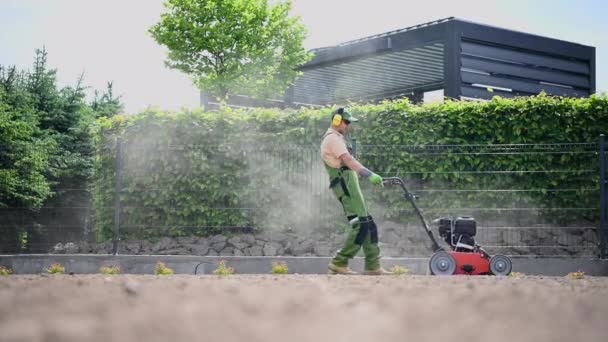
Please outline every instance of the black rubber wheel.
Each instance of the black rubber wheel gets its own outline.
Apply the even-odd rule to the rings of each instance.
[[[505,276],[510,274],[512,269],[512,263],[510,259],[506,256],[502,255],[494,255],[490,260],[490,268],[491,274],[496,275],[500,275]]]
[[[445,252],[436,252],[431,258],[429,262],[430,271],[432,275],[453,275],[456,269],[457,264],[455,258],[451,255]]]

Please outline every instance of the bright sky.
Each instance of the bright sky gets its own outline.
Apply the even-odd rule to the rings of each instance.
[[[93,89],[104,90],[107,81],[113,81],[116,94],[122,95],[128,113],[144,109],[149,105],[157,105],[167,109],[198,106],[198,92],[186,75],[164,67],[165,50],[156,44],[146,30],[157,21],[163,9],[162,0],[0,0],[0,65],[17,65],[23,69],[31,67],[35,49],[47,46],[50,67],[57,69],[60,86],[74,84],[81,73],[85,72],[85,83]],[[597,92],[608,92],[608,2],[600,0],[511,0],[507,1],[475,0],[433,0],[417,1],[395,0],[294,0],[292,14],[299,15],[310,32],[304,46],[308,48],[321,47],[451,16],[472,21],[564,40],[596,47]]]

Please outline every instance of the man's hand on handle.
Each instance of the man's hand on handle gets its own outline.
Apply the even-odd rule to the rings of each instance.
[[[379,185],[384,186],[383,182],[383,178],[377,174],[372,172],[372,173],[368,178],[368,179],[371,183],[375,185]]]

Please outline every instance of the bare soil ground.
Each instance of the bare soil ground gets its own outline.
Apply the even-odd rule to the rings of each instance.
[[[460,341],[586,341],[608,341],[608,278],[586,277],[582,279],[525,276],[521,278],[499,277],[367,276],[273,275],[191,276],[83,275],[65,276],[14,275],[0,278],[0,341],[243,341],[247,342],[302,341],[438,341],[442,339]]]

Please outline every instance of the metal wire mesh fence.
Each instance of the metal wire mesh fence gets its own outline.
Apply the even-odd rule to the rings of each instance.
[[[51,189],[54,195],[39,210],[32,210],[25,207],[6,206],[0,208],[0,253],[46,253],[52,250],[57,243],[63,243],[67,241],[94,240],[94,209],[91,202],[91,193],[87,187],[86,181],[69,184],[59,184]]]
[[[122,184],[119,191],[124,195],[121,201],[118,221],[122,237],[135,236],[140,237],[194,234],[254,232],[267,228],[295,228],[303,225],[324,228],[336,215],[322,209],[337,205],[327,190],[327,178],[316,147],[298,146],[259,147],[242,144],[217,146],[173,145],[162,151],[156,151],[162,155],[170,154],[175,162],[174,168],[142,166],[127,156],[139,155],[139,151],[125,148],[120,176]],[[208,160],[212,168],[194,166],[201,160]],[[155,193],[162,193],[162,207],[157,203]],[[150,196],[142,200],[141,192],[146,192]],[[200,184],[192,179],[205,179]],[[111,210],[116,207],[106,207]]]
[[[361,158],[371,164],[393,165],[386,160],[394,159],[396,164],[406,158],[418,167],[423,166],[424,171],[408,168],[379,170],[380,174],[406,178],[413,184],[411,191],[420,195],[419,205],[428,219],[445,216],[474,216],[478,223],[478,241],[492,253],[546,255],[599,255],[599,234],[597,218],[599,213],[597,175],[598,145],[590,143],[561,144],[464,145],[408,146],[360,146]],[[455,168],[435,167],[435,165],[451,165]]]
[[[114,240],[115,251],[120,239],[157,239],[167,236],[252,233],[270,229],[287,229],[295,231],[346,229],[340,206],[328,188],[328,180],[316,146],[258,146],[244,142],[239,144],[216,146],[154,146],[126,145],[119,149],[114,178],[105,180],[105,192],[99,190],[99,183],[80,182],[73,186],[54,189],[61,195],[37,211],[11,207],[0,208],[2,230],[8,233],[0,241],[0,250],[4,253],[44,253],[54,250],[56,242]],[[478,223],[477,241],[491,253],[514,254],[597,256],[606,251],[605,154],[598,143],[553,144],[384,146],[363,144],[356,145],[357,158],[380,175],[404,178],[412,192],[419,196],[419,205],[427,221],[446,216],[474,216]],[[394,189],[373,187],[362,181],[364,192],[381,230],[383,222],[402,230],[400,247],[405,252],[428,242],[412,209]]]

